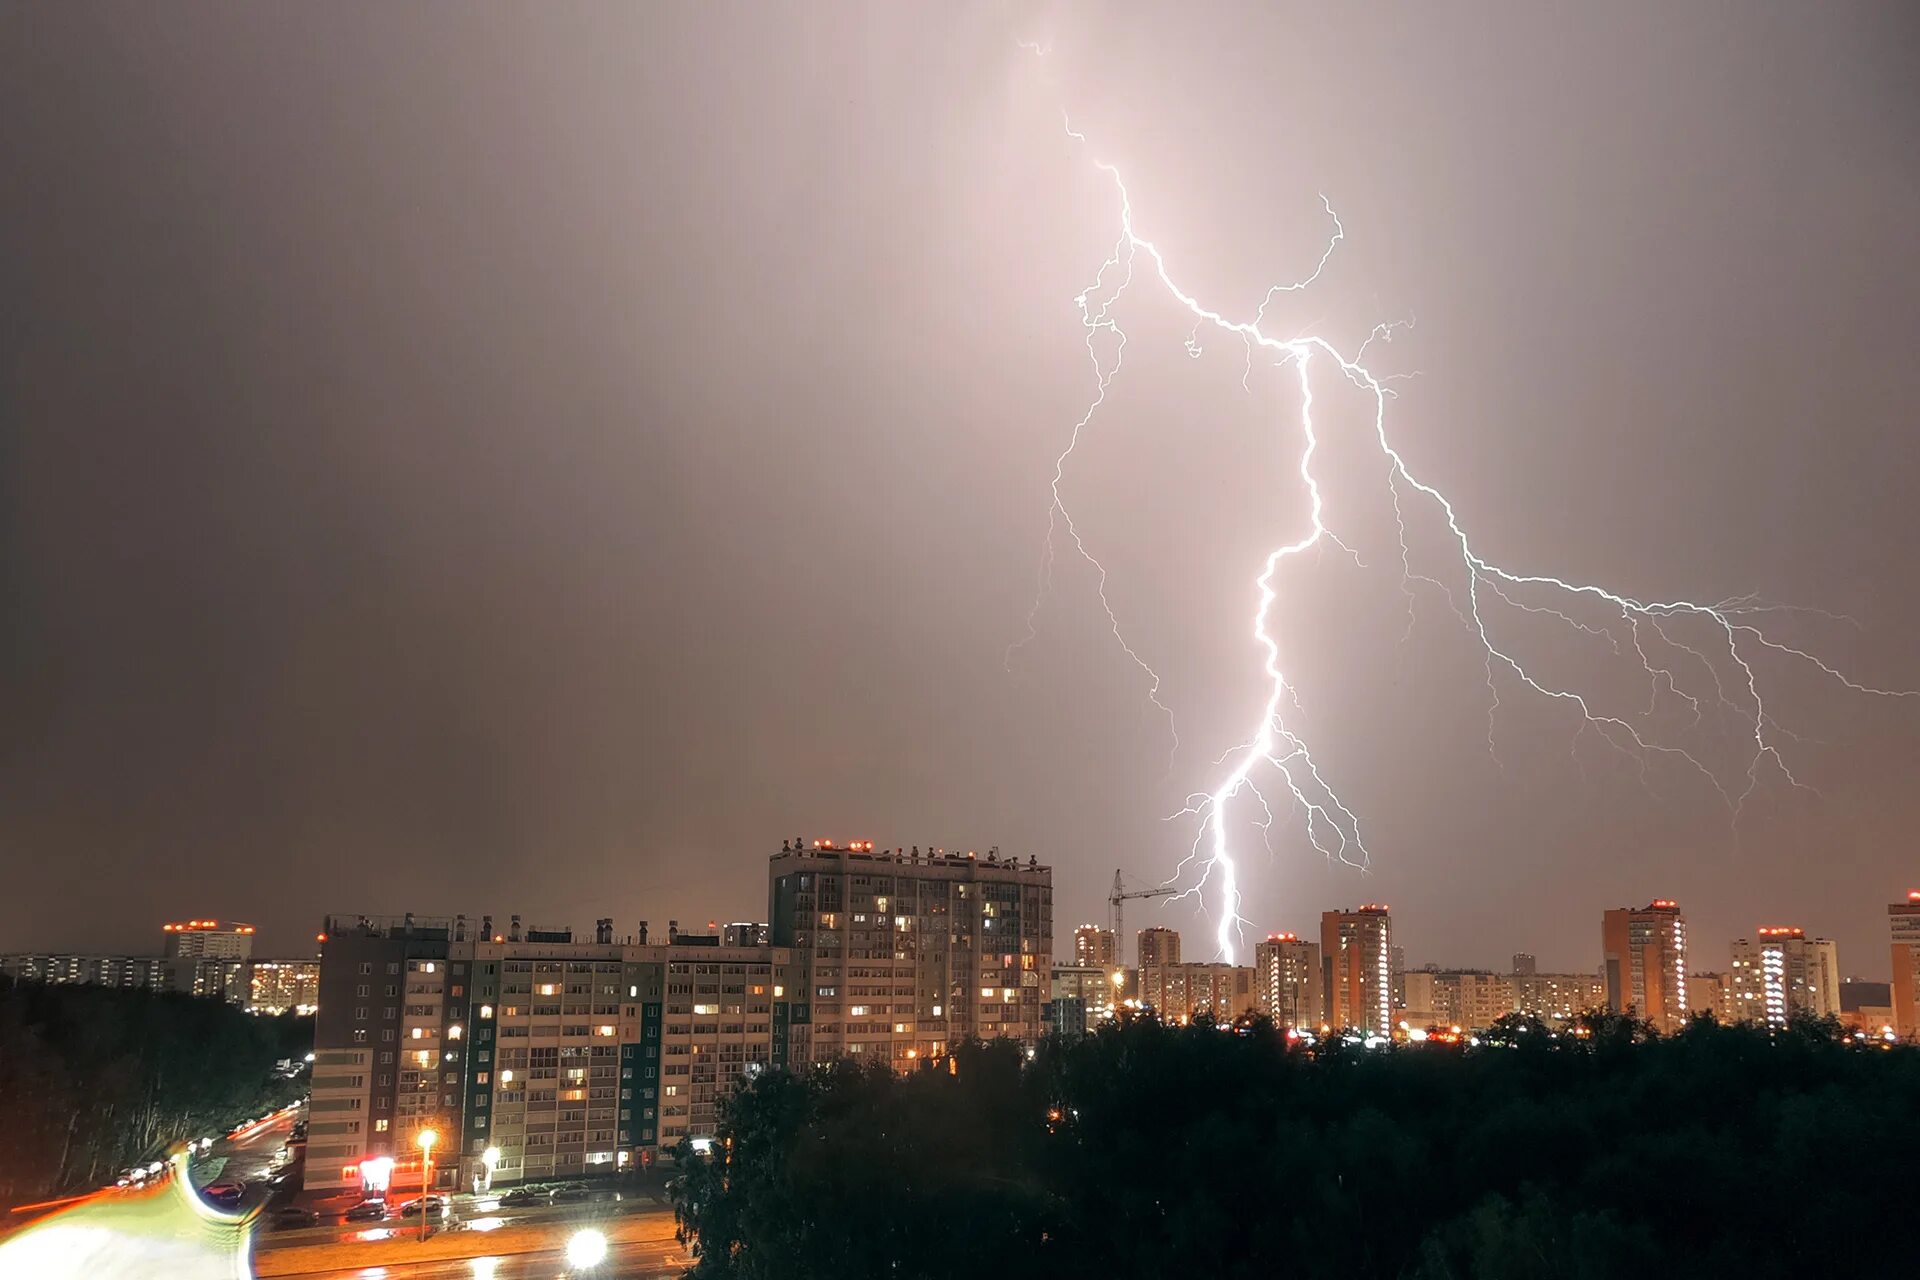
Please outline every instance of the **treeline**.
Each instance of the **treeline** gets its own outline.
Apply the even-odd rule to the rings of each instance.
[[[225,1133],[231,1125],[298,1097],[305,1084],[274,1077],[278,1059],[302,1060],[312,1044],[312,1018],[252,1016],[224,1002],[181,994],[70,985],[49,985],[0,979],[0,1201],[24,1201],[102,1185],[133,1164],[160,1158],[173,1142]]]
[[[1340,1042],[1308,1052],[1266,1025],[1173,1027],[1137,1018],[1073,1043],[1047,1043],[1032,1061],[1008,1043],[962,1047],[947,1062],[905,1078],[847,1064],[804,1078],[771,1072],[731,1104],[710,1161],[691,1156],[675,1197],[683,1238],[698,1249],[691,1275],[704,1280],[924,1278],[1398,1277],[1406,1280],[1831,1275],[1855,1267],[1862,1246],[1906,1251],[1894,1238],[1912,1217],[1920,1136],[1920,1050],[1849,1044],[1828,1024],[1775,1032],[1702,1022],[1666,1039],[1629,1020],[1596,1016],[1575,1036],[1514,1018],[1477,1047],[1423,1045],[1373,1052]],[[1864,1275],[1903,1267],[1868,1259]]]

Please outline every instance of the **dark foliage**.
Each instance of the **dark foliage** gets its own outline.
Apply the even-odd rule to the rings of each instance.
[[[224,1002],[178,994],[71,985],[45,985],[0,979],[0,1171],[0,1200],[20,1201],[100,1185],[131,1164],[160,1157],[172,1143],[214,1133],[299,1095],[305,1084],[273,1078],[276,1060],[304,1058],[312,1043],[312,1018],[252,1016]]]
[[[1264,1023],[1227,1031],[1136,1019],[1072,1044],[1047,1044],[1031,1064],[1011,1045],[970,1046],[907,1079],[846,1065],[802,1079],[774,1072],[743,1092],[731,1106],[712,1159],[691,1156],[676,1198],[684,1238],[699,1248],[693,1276],[707,1280],[992,1277],[1383,1277],[1518,1280],[1660,1275],[1765,1277],[1829,1274],[1850,1247],[1849,1223],[1904,1221],[1909,1212],[1911,1153],[1920,1142],[1920,1050],[1852,1046],[1818,1023],[1775,1034],[1702,1022],[1664,1040],[1630,1019],[1595,1017],[1576,1036],[1515,1020],[1478,1048],[1426,1045],[1387,1051],[1302,1052]]]

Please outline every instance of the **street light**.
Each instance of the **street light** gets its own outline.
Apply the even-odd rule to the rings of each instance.
[[[432,1159],[431,1152],[438,1136],[435,1130],[428,1128],[420,1131],[415,1139],[423,1153],[423,1164],[421,1206],[421,1239],[425,1240],[428,1234],[429,1206],[428,1198],[430,1194],[432,1171]]]
[[[491,1191],[494,1172],[502,1155],[496,1146],[489,1146],[482,1152],[481,1161],[486,1171],[486,1191]]]

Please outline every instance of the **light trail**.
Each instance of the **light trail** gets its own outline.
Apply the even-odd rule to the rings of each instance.
[[[1372,435],[1386,464],[1411,634],[1416,584],[1437,588],[1484,652],[1488,752],[1495,755],[1494,728],[1503,683],[1567,708],[1576,716],[1570,754],[1588,732],[1636,763],[1643,778],[1651,760],[1669,760],[1701,776],[1736,821],[1768,766],[1793,787],[1803,787],[1776,744],[1776,738],[1799,739],[1777,725],[1751,660],[1753,646],[1809,664],[1850,691],[1867,696],[1920,699],[1920,690],[1882,688],[1856,680],[1812,653],[1764,635],[1754,619],[1796,613],[1859,625],[1844,615],[1741,596],[1710,603],[1644,600],[1592,583],[1510,570],[1480,555],[1453,505],[1441,491],[1416,476],[1389,436],[1385,419],[1392,375],[1376,375],[1361,363],[1368,347],[1413,323],[1380,324],[1350,357],[1319,336],[1278,337],[1264,331],[1267,309],[1279,294],[1305,290],[1321,277],[1346,233],[1330,202],[1322,199],[1334,230],[1311,273],[1297,282],[1270,287],[1250,320],[1232,320],[1179,286],[1162,250],[1137,229],[1129,191],[1118,168],[1095,157],[1094,166],[1114,183],[1119,209],[1119,236],[1092,283],[1076,297],[1096,389],[1054,462],[1046,542],[1026,635],[1007,649],[1006,660],[1035,636],[1038,611],[1051,588],[1057,530],[1064,525],[1074,550],[1096,570],[1098,599],[1120,649],[1146,676],[1148,700],[1173,723],[1159,674],[1129,643],[1107,593],[1108,568],[1089,550],[1061,492],[1066,467],[1122,370],[1127,338],[1115,310],[1140,274],[1156,282],[1195,319],[1185,347],[1197,359],[1205,329],[1239,337],[1246,346],[1246,386],[1256,347],[1295,371],[1299,392],[1299,477],[1308,497],[1307,527],[1299,537],[1270,551],[1255,581],[1257,601],[1250,624],[1269,689],[1244,741],[1215,764],[1232,763],[1224,778],[1173,816],[1198,819],[1196,839],[1165,884],[1182,884],[1212,910],[1219,953],[1231,963],[1246,924],[1228,824],[1243,793],[1257,806],[1247,820],[1268,836],[1276,817],[1255,776],[1270,773],[1289,791],[1308,843],[1325,856],[1364,870],[1372,857],[1358,816],[1324,775],[1308,743],[1286,720],[1282,703],[1299,705],[1270,625],[1278,593],[1275,579],[1284,562],[1329,543],[1360,559],[1328,526],[1325,496],[1313,466],[1320,443],[1315,421],[1313,369],[1325,364],[1372,397]],[[1554,683],[1527,666],[1495,622],[1502,607],[1601,639],[1622,659],[1630,646],[1649,683],[1646,704],[1629,710],[1597,709],[1598,694]],[[1663,687],[1700,721],[1704,696],[1683,689],[1677,667],[1704,667],[1717,711],[1738,716],[1750,748],[1739,793],[1700,757],[1643,723],[1656,715]],[[1465,580],[1460,592],[1432,575],[1414,572],[1404,498],[1440,515]],[[1571,610],[1598,605],[1608,622],[1581,621]],[[1676,638],[1674,628],[1694,623],[1707,639]],[[1083,147],[1088,139],[1067,122],[1066,135]]]

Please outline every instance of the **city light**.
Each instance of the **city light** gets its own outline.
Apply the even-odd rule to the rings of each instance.
[[[594,1229],[585,1229],[577,1232],[568,1239],[565,1251],[567,1265],[574,1270],[586,1270],[596,1267],[608,1256],[608,1241],[603,1233]]]

